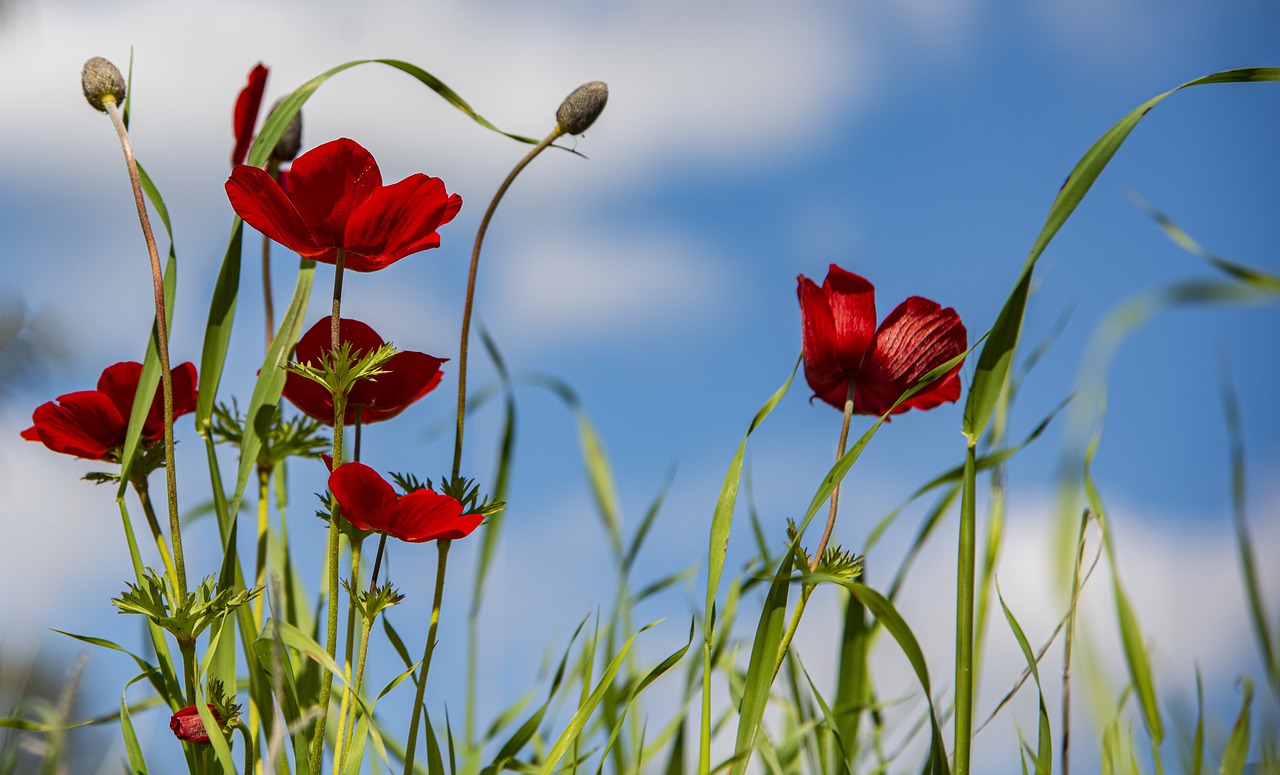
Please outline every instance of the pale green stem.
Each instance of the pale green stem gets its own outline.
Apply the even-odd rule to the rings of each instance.
[[[966,447],[957,561],[957,596],[954,739],[954,775],[968,775],[970,768],[974,689],[973,680],[974,634],[974,592],[976,557],[976,448],[971,444]]]
[[[428,634],[423,655],[421,671],[417,685],[405,755],[405,775],[412,774],[418,727],[422,711],[426,684],[440,616],[448,551],[451,542],[447,540],[438,540],[438,563],[434,596]]]

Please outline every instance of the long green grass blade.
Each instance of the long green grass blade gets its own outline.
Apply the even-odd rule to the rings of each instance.
[[[1240,711],[1224,750],[1220,771],[1221,775],[1240,775],[1244,772],[1250,744],[1250,710],[1253,697],[1253,685],[1246,676],[1241,678],[1243,697]]]
[[[1038,724],[1037,743],[1035,753],[1035,775],[1050,775],[1052,768],[1052,739],[1048,713],[1039,675],[1037,659],[1020,625],[1004,600],[997,585],[996,593],[1008,624],[1017,642],[1035,682],[1038,698]]]
[[[984,433],[994,411],[996,403],[1008,377],[1020,334],[1033,271],[1038,260],[1050,242],[1073,212],[1123,143],[1145,115],[1167,97],[1181,90],[1195,86],[1222,83],[1237,83],[1280,80],[1280,68],[1246,68],[1215,73],[1186,83],[1147,101],[1126,115],[1095,142],[1073,168],[1051,206],[1045,222],[1034,243],[1011,293],[1002,308],[991,330],[987,344],[980,353],[964,412],[964,432],[972,445]]]

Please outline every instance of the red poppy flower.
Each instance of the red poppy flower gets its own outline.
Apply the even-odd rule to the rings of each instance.
[[[99,379],[97,389],[66,394],[37,408],[33,414],[34,425],[20,434],[24,439],[42,442],[51,450],[81,458],[117,462],[126,434],[129,417],[142,369],[141,363],[121,362],[106,368]],[[173,369],[174,417],[194,411],[197,397],[196,386],[196,368],[189,361]],[[157,443],[163,437],[163,410],[162,387],[158,387],[142,430],[142,444],[147,445]]]
[[[955,310],[914,295],[895,308],[875,330],[874,286],[865,279],[832,263],[822,287],[802,275],[798,276],[798,295],[801,309],[805,376],[816,397],[839,409],[843,409],[850,379],[854,384],[854,413],[883,415],[899,397],[933,369],[963,352],[967,346],[967,332]],[[894,415],[914,408],[924,410],[959,398],[960,386],[957,366],[893,410]]]
[[[392,486],[370,467],[357,461],[340,465],[329,477],[329,487],[342,510],[342,514],[359,530],[383,533],[407,542],[419,543],[434,540],[452,540],[468,536],[484,520],[481,514],[463,514],[462,504],[455,498],[424,489],[397,496]]]
[[[208,743],[209,739],[206,728],[198,713],[196,706],[188,706],[174,713],[171,718],[170,727],[177,739],[190,742]],[[207,708],[213,715],[220,725],[222,721],[215,711],[213,705],[209,704]]]
[[[242,165],[236,167],[225,185],[232,207],[250,226],[304,257],[333,265],[337,249],[345,250],[345,267],[367,273],[381,269],[408,255],[439,246],[438,227],[451,221],[461,207],[461,197],[446,193],[442,180],[419,173],[389,186],[383,186],[379,168],[368,151],[350,139],[342,138],[320,146],[299,157],[291,167],[287,194],[264,170]]]
[[[396,416],[435,388],[444,376],[439,367],[448,360],[413,351],[402,351],[390,358],[383,367],[385,373],[355,383],[348,396],[343,424],[354,424],[358,407],[362,423],[383,421]],[[304,413],[324,424],[333,425],[333,399],[325,387],[305,376],[289,372],[282,394]],[[317,322],[299,341],[295,351],[294,361],[316,365],[331,351],[331,319],[327,317]],[[340,319],[340,341],[350,343],[353,356],[372,351],[383,345],[385,341],[368,325],[354,319]]]
[[[256,120],[264,93],[268,70],[262,63],[258,63],[249,74],[247,84],[238,95],[235,106],[233,120],[235,136],[235,144],[231,158],[232,166],[243,164],[253,140]]]

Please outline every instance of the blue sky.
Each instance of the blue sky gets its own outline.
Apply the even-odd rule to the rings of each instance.
[[[34,644],[47,626],[108,635],[124,626],[102,599],[85,599],[81,579],[113,593],[128,571],[109,495],[75,479],[94,466],[56,456],[16,438],[39,402],[92,384],[105,364],[139,357],[150,313],[145,261],[113,133],[80,98],[75,78],[89,55],[134,62],[134,143],[173,213],[180,268],[174,359],[198,361],[201,328],[232,215],[222,192],[231,144],[230,107],[249,70],[259,60],[271,67],[268,101],[337,63],[368,56],[407,59],[440,77],[503,129],[542,136],[562,96],[584,80],[607,80],[612,94],[604,117],[574,145],[590,159],[553,152],[536,161],[508,195],[487,240],[477,312],[517,374],[553,373],[578,391],[607,444],[626,516],[634,524],[674,463],[679,470],[639,576],[643,583],[696,559],[724,469],[754,411],[785,378],[800,351],[795,275],[821,278],[832,261],[873,280],[882,316],[910,294],[957,308],[975,338],[992,323],[1067,171],[1098,136],[1143,100],[1211,71],[1277,64],[1280,6],[1258,0],[1221,3],[1058,1],[1013,7],[979,0],[797,5],[649,3],[421,7],[389,2],[358,13],[338,4],[230,3],[206,10],[137,1],[106,7],[66,2],[8,4],[0,21],[0,134],[16,151],[0,156],[0,226],[11,255],[5,317],[29,322],[0,356],[0,475],[11,482],[3,519],[31,550],[0,575],[9,585],[50,574],[30,598],[0,601],[9,641]],[[1280,550],[1280,411],[1275,407],[1277,307],[1181,309],[1157,317],[1123,344],[1110,376],[1110,412],[1096,471],[1118,533],[1124,571],[1172,683],[1190,685],[1194,658],[1204,665],[1225,718],[1233,712],[1232,677],[1255,663],[1239,605],[1217,605],[1215,595],[1239,598],[1229,519],[1227,456],[1216,361],[1227,350],[1245,417],[1252,514],[1262,557]],[[1133,294],[1213,273],[1170,242],[1128,196],[1133,191],[1163,210],[1212,252],[1277,272],[1280,85],[1205,86],[1170,97],[1145,119],[1042,259],[1023,344],[1038,344],[1067,312],[1070,318],[1015,405],[1010,434],[1019,438],[1073,390],[1098,321]],[[455,359],[461,291],[472,235],[488,198],[523,148],[474,126],[399,72],[366,65],[335,78],[305,107],[304,147],[348,135],[372,150],[389,181],[424,170],[465,199],[440,248],[347,283],[344,310],[405,347]],[[547,391],[521,386],[518,466],[500,571],[490,591],[494,678],[482,687],[489,702],[509,701],[539,656],[501,649],[502,634],[533,632],[537,644],[560,638],[599,603],[588,579],[606,572],[605,548],[583,483],[570,416]],[[963,454],[959,406],[899,418],[881,432],[848,481],[838,538],[855,549],[874,520]],[[780,541],[785,517],[800,515],[831,459],[839,417],[797,384],[752,443],[750,461],[759,509]],[[1041,639],[1056,616],[1044,568],[1054,535],[1051,498],[1063,442],[1060,424],[1012,468],[1011,548],[1001,576]],[[366,437],[365,459],[376,467],[435,476],[448,466],[449,440],[431,432],[449,420],[452,372],[438,393]],[[235,343],[222,391],[246,399],[262,348],[255,261],[248,258]],[[902,604],[914,626],[945,641],[946,595],[951,549],[941,545]],[[473,421],[467,465],[481,478],[490,470],[497,415],[489,409]],[[427,591],[433,551],[391,557],[398,584]],[[179,467],[193,502],[203,497],[200,443],[187,426]],[[908,516],[869,567],[891,568],[915,527]],[[299,515],[323,480],[319,470],[294,473]],[[296,263],[278,248],[274,270],[281,305]],[[321,267],[307,325],[323,313],[332,273]],[[819,664],[829,635],[817,616],[804,633]],[[548,569],[538,559],[551,549],[571,550],[582,564]],[[978,749],[993,766],[1013,761],[1007,745]],[[688,604],[677,595],[656,616],[686,617]],[[58,556],[81,569],[76,582],[57,575]],[[1186,633],[1187,599],[1205,625]],[[459,552],[455,581],[468,579],[468,554]],[[749,549],[745,532],[730,548],[740,560]],[[1264,567],[1273,607],[1280,579]],[[481,362],[471,384],[493,377]]]

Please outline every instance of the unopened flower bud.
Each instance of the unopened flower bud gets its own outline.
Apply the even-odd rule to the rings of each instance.
[[[93,57],[86,61],[82,69],[82,89],[85,97],[91,106],[104,113],[108,102],[119,104],[124,101],[126,90],[125,82],[118,68],[105,58]]]
[[[272,152],[272,158],[277,161],[282,162],[292,161],[297,155],[300,149],[302,140],[302,115],[300,110],[292,118],[277,142]],[[268,113],[268,119],[285,99],[281,98],[274,103]]]
[[[608,99],[608,87],[603,81],[591,81],[577,88],[563,101],[556,114],[557,122],[565,134],[577,135],[586,131],[603,111]]]

